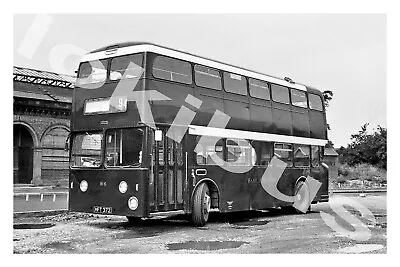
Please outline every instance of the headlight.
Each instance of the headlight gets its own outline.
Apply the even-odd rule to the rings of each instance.
[[[119,184],[118,190],[119,188],[120,193],[125,193],[127,191],[128,187],[127,183],[125,181],[121,181]]]
[[[136,210],[138,206],[138,199],[135,197],[133,196],[129,198],[128,203],[128,207],[132,210]]]
[[[80,190],[83,192],[87,191],[88,187],[88,185],[87,181],[83,180],[80,182]]]

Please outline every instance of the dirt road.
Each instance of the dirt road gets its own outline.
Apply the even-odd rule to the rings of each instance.
[[[321,211],[331,214],[341,228],[354,232],[354,228],[343,219],[327,203],[313,205],[312,212],[305,214],[289,214],[279,210],[264,212],[257,212],[235,213],[226,215],[212,214],[206,227],[194,228],[183,215],[165,218],[152,218],[136,224],[129,224],[125,217],[96,215],[76,213],[65,213],[42,217],[19,217],[14,219],[14,253],[386,253],[386,195],[369,195],[365,197],[352,196],[348,197],[369,209],[375,217],[375,222],[368,221],[362,214],[348,204],[344,206],[361,223],[368,227],[372,237],[364,241],[356,241],[341,235],[326,223],[321,216]],[[337,203],[340,198],[336,195],[330,198],[332,203]]]

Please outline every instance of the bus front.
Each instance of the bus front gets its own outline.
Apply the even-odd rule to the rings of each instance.
[[[148,209],[145,204],[145,196],[150,163],[147,154],[147,138],[148,130],[141,124],[137,106],[134,101],[128,101],[126,91],[122,91],[122,94],[117,95],[118,90],[140,91],[144,89],[143,69],[144,53],[140,52],[127,55],[115,56],[105,50],[101,59],[96,57],[99,53],[89,54],[85,56],[79,66],[77,81],[74,92],[72,108],[70,147],[69,202],[69,210],[79,212],[120,215],[130,217],[144,217],[148,215]]]

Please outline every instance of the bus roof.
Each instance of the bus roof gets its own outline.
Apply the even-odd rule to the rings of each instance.
[[[258,72],[218,61],[199,56],[189,53],[170,48],[147,42],[125,42],[123,43],[117,43],[94,50],[83,56],[81,61],[83,62],[101,59],[119,56],[135,53],[146,52],[152,52],[192,62],[222,70],[243,75],[249,77],[266,81],[301,90],[306,91],[308,86],[299,83],[295,83],[290,80],[288,80]]]

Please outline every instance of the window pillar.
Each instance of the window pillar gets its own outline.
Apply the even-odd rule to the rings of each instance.
[[[42,178],[41,180],[41,175],[42,157],[42,148],[34,147],[33,150],[33,174],[32,181],[31,183],[35,185],[42,185],[43,183]]]

